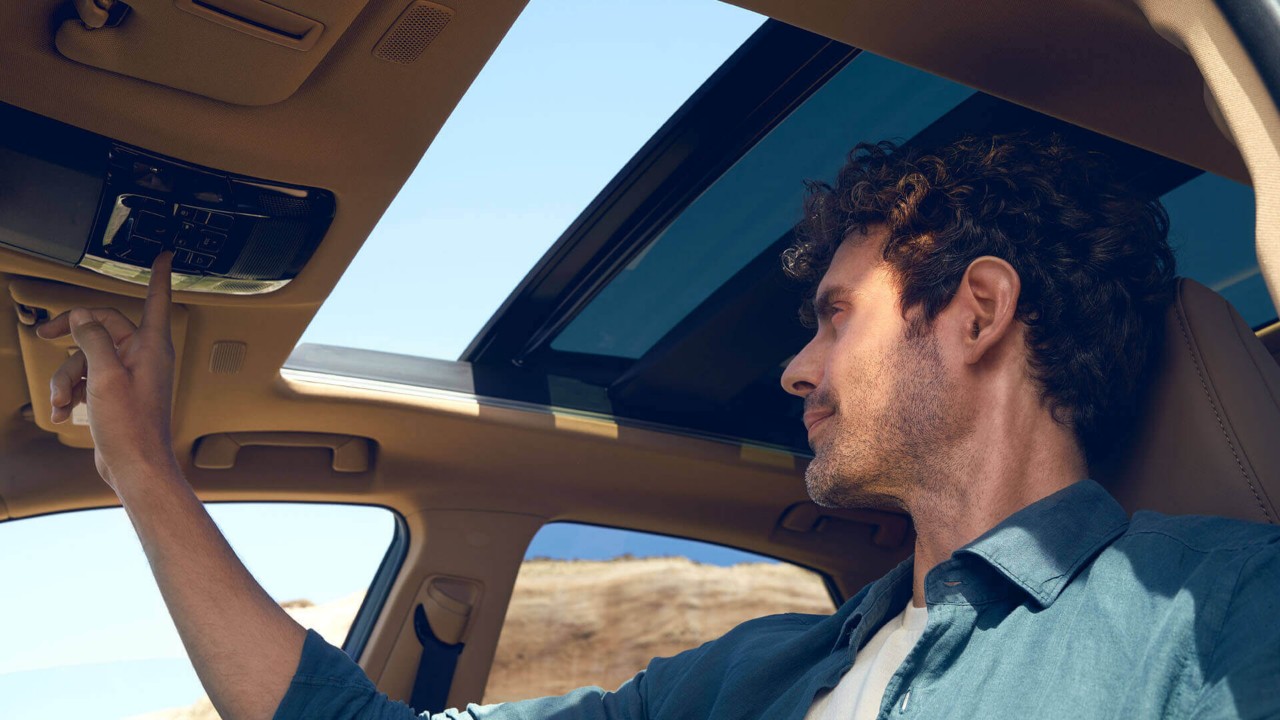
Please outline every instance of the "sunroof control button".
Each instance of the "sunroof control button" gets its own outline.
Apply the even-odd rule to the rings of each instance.
[[[128,249],[119,257],[135,264],[145,266],[150,265],[163,249],[163,245],[159,242],[135,234],[130,238]]]
[[[212,266],[216,259],[213,255],[203,254],[205,253],[191,252],[191,265],[200,269],[208,269]]]
[[[205,252],[212,253],[217,253],[221,251],[225,243],[226,237],[224,234],[207,230],[203,230],[201,234],[198,245],[195,249]]]
[[[138,220],[133,233],[162,244],[168,241],[171,236],[172,230],[166,218],[160,215],[144,211],[138,213]]]
[[[195,249],[200,244],[201,240],[200,233],[196,225],[183,221],[173,244],[176,248],[189,249]]]

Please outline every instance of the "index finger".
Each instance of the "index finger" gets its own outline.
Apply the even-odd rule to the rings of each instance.
[[[169,327],[171,310],[172,293],[171,288],[171,273],[173,254],[170,250],[159,254],[152,265],[147,295],[144,305],[140,327],[144,329],[153,327],[167,331]]]

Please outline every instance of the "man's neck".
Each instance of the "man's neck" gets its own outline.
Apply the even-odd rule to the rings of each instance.
[[[973,541],[1018,511],[1086,477],[1087,469],[1070,439],[1043,438],[1043,442],[1029,442],[994,446],[1013,449],[981,453],[971,447],[963,450],[967,460],[948,464],[953,471],[920,485],[906,506],[916,528],[913,586],[913,603],[917,608],[925,605],[924,579],[930,570],[950,557],[956,550]]]

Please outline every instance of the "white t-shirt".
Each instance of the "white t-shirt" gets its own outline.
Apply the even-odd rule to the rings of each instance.
[[[834,688],[819,695],[805,716],[805,720],[874,720],[878,714],[889,681],[923,634],[927,621],[927,608],[916,608],[909,602],[903,612],[887,622],[857,653],[853,664]]]

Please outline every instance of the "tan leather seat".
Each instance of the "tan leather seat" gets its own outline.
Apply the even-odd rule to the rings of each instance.
[[[1176,301],[1169,315],[1162,364],[1147,406],[1145,420],[1129,453],[1115,467],[1095,470],[1095,475],[1129,511],[1150,509],[1173,514],[1217,515],[1273,524],[1280,522],[1275,500],[1280,500],[1280,367],[1234,308],[1221,296],[1195,281],[1180,278]]]

